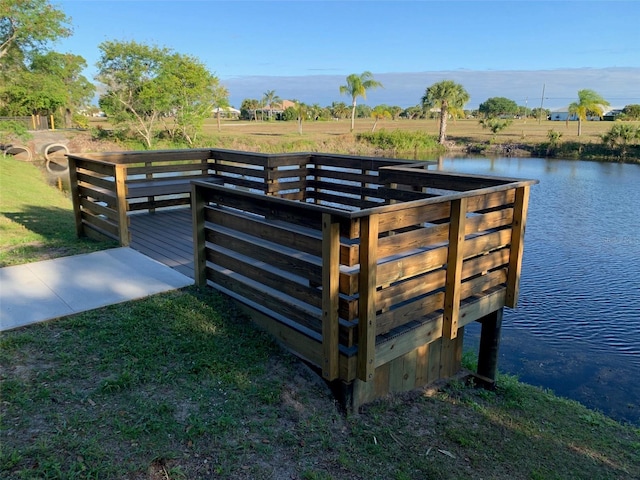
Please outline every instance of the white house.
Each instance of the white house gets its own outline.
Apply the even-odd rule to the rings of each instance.
[[[549,120],[556,121],[577,121],[579,117],[575,114],[569,114],[569,107],[563,107],[551,111],[549,118]],[[586,119],[588,121],[599,121],[604,119],[596,115],[588,115]],[[607,116],[611,112],[616,110],[608,107],[603,109],[603,117]]]
[[[212,112],[214,116],[217,116],[220,112],[220,116],[224,118],[238,118],[241,112],[239,110],[232,107],[215,107],[217,108],[213,108]]]

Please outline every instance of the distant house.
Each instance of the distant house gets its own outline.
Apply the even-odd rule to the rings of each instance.
[[[575,114],[569,114],[569,107],[564,107],[558,109],[552,110],[549,116],[549,120],[556,121],[577,121],[579,117]],[[600,121],[601,117],[594,115],[590,115],[585,119],[588,121]]]
[[[296,103],[288,100],[282,100],[278,103],[274,103],[271,105],[263,107],[256,110],[259,115],[261,113],[265,116],[278,120],[286,109],[290,107],[295,107]]]
[[[232,107],[217,107],[212,109],[213,117],[217,117],[219,112],[222,118],[239,118],[241,111]]]
[[[617,117],[623,113],[623,109],[612,109],[606,112],[605,112],[602,118],[603,121],[613,121],[617,119]]]

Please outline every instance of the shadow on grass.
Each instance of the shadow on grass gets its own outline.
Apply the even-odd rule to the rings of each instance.
[[[26,236],[22,230],[12,231],[10,226],[6,231],[0,244],[0,266],[14,265],[71,255],[86,253],[118,246],[116,242],[110,241],[98,241],[86,238],[79,238],[76,234],[73,212],[59,207],[46,207],[28,206],[17,212],[3,212],[4,217],[34,234]]]
[[[76,238],[74,217],[71,211],[57,207],[42,207],[30,206],[19,212],[5,212],[4,214],[7,218],[16,223],[21,225],[32,232],[47,238],[52,239],[63,238],[72,239]]]

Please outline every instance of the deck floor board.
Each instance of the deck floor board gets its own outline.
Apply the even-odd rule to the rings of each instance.
[[[150,214],[135,214],[130,216],[131,248],[140,252],[159,262],[169,266],[183,274],[193,278],[193,248],[191,212],[189,208],[180,208],[170,210],[160,211]]]

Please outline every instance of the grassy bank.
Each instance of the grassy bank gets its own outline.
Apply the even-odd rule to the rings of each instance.
[[[93,251],[114,245],[76,238],[72,203],[66,194],[48,184],[42,169],[31,163],[20,162],[10,157],[0,156],[0,267]]]
[[[456,380],[440,387],[382,399],[351,416],[341,412],[323,383],[303,365],[282,351],[214,292],[189,288],[2,334],[0,345],[2,401],[0,477],[7,479],[34,478],[68,478],[191,479],[202,478],[353,479],[476,478],[507,479],[627,479],[640,478],[640,430],[619,424],[574,402],[501,376],[497,393],[475,390]]]

